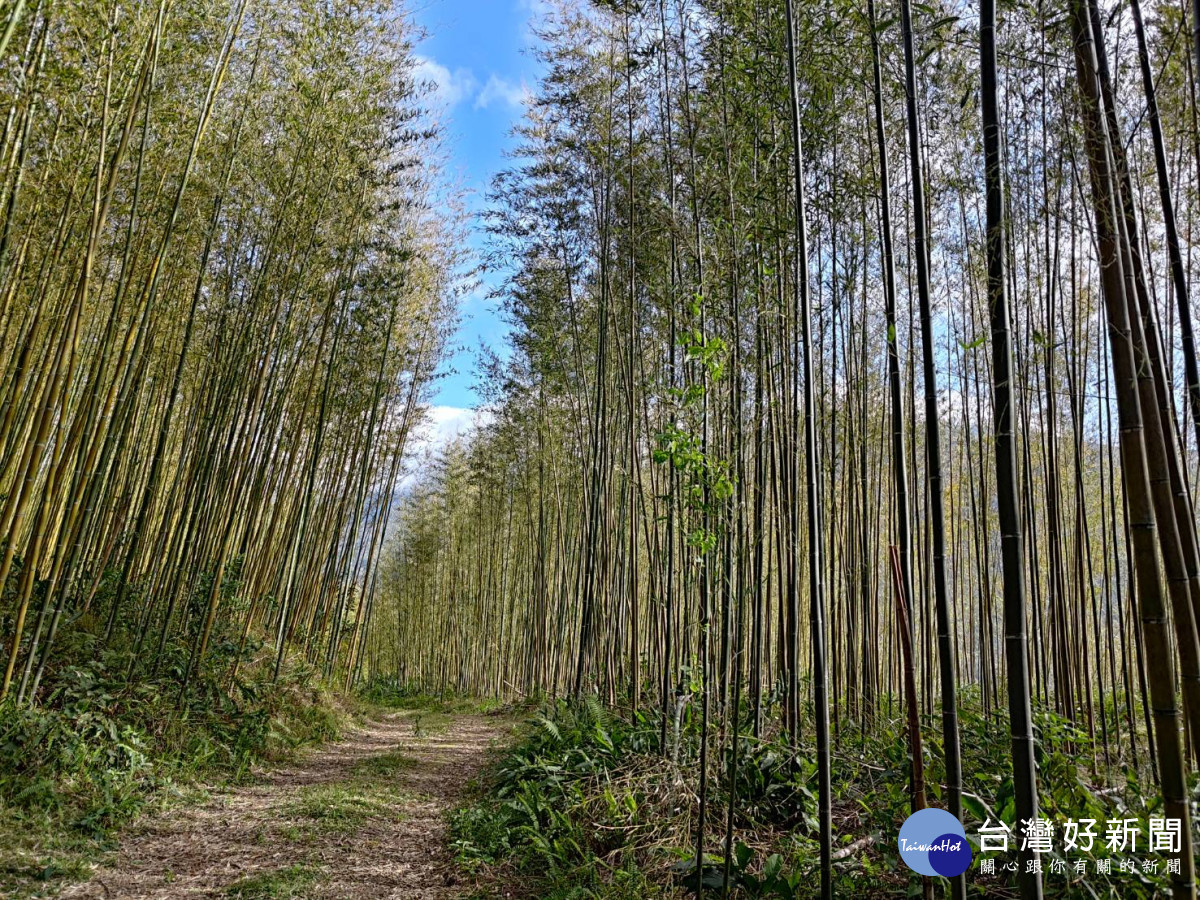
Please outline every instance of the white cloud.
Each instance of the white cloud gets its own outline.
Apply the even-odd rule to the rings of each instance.
[[[471,99],[475,109],[487,109],[497,102],[518,109],[522,108],[531,92],[524,82],[517,83],[492,73],[481,87],[479,80],[471,69],[460,67],[453,70],[429,57],[416,56],[413,71],[414,78],[418,85],[431,89],[431,96],[435,105],[445,112]]]
[[[517,0],[517,8],[528,15],[529,24],[533,24],[537,20],[544,20],[550,17],[554,10],[554,6],[550,0]]]
[[[484,407],[476,409],[441,405],[435,405],[428,408],[424,421],[410,437],[405,450],[405,457],[415,461],[431,458],[453,441],[470,436],[476,429],[487,425],[492,419],[492,411]]]
[[[526,13],[526,19],[525,23],[527,31],[532,35],[533,28],[542,24],[554,14],[554,5],[548,0],[518,0],[517,7],[519,11]]]
[[[429,408],[423,422],[409,438],[405,449],[403,474],[397,487],[397,495],[402,495],[419,482],[429,466],[446,446],[457,439],[469,437],[477,428],[487,425],[492,420],[492,412],[486,408],[473,409],[441,405],[436,405]]]
[[[468,433],[476,426],[477,410],[446,406],[432,406],[429,411],[427,422],[420,441],[431,449],[439,448]]]
[[[478,81],[472,71],[462,67],[452,70],[430,58],[417,56],[414,68],[414,76],[418,84],[430,84],[434,86],[432,95],[441,107],[448,110],[474,95],[478,88]]]
[[[528,87],[523,83],[517,84],[508,80],[492,74],[483,88],[479,93],[475,101],[475,108],[488,108],[492,103],[499,101],[515,108],[520,108],[524,106],[530,95]]]

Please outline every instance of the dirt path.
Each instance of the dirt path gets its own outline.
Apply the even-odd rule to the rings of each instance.
[[[62,896],[97,898],[241,897],[246,900],[282,897],[325,898],[446,898],[463,896],[450,873],[444,812],[452,807],[483,762],[490,743],[504,735],[508,723],[496,718],[405,711],[371,722],[342,741],[309,754],[294,765],[268,775],[254,785],[214,793],[207,802],[145,821],[124,837],[113,865],[97,871],[89,883],[68,889]]]

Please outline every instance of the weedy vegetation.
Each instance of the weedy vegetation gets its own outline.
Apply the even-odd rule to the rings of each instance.
[[[654,713],[620,714],[587,696],[581,701],[544,704],[527,721],[516,745],[499,753],[467,803],[452,813],[449,826],[457,862],[479,897],[501,897],[515,889],[545,898],[680,898],[695,895],[696,862],[690,839],[698,813],[698,718],[691,712],[699,697],[689,698],[677,742],[661,747]],[[699,877],[706,891],[722,895],[727,873],[731,897],[795,900],[820,896],[820,853],[816,773],[811,742],[794,747],[783,732],[756,738],[745,732],[739,738],[739,763],[731,854],[705,853]],[[1140,790],[1140,779],[1151,777],[1124,759],[1105,764],[1097,748],[1077,726],[1046,713],[1036,719],[1043,805],[1050,817],[1096,818],[1100,837],[1091,853],[1075,851],[1061,878],[1047,874],[1045,889],[1050,896],[1154,898],[1170,888],[1164,866],[1144,872],[1145,852],[1109,852],[1102,839],[1106,819],[1161,815],[1161,802]],[[894,837],[912,809],[902,719],[882,720],[873,730],[845,727],[833,756],[834,888],[840,897],[921,896],[923,880],[900,862]],[[986,819],[1012,821],[1016,799],[1011,779],[997,774],[991,761],[1009,747],[1004,721],[983,714],[977,697],[968,691],[963,698],[965,796],[968,839],[978,853],[978,829]],[[936,721],[925,721],[923,745],[933,804],[944,804]],[[730,800],[727,758],[713,762],[711,802],[715,821],[727,821]],[[998,866],[996,877],[968,876],[973,896],[1016,896]],[[1112,874],[1095,876],[1094,859],[1112,858]],[[1072,870],[1076,857],[1089,861],[1086,878]],[[1015,859],[1015,841],[1009,854],[988,854],[1001,865]],[[1067,854],[1046,855],[1046,873],[1058,858],[1067,863]],[[1100,774],[1120,789],[1098,787]],[[1200,802],[1200,787],[1192,784],[1193,802]]]
[[[81,631],[68,638],[80,646],[79,662],[54,668],[47,677],[45,701],[35,706],[5,705],[0,723],[0,892],[13,897],[50,895],[65,881],[82,879],[104,853],[114,848],[121,829],[142,813],[198,798],[199,784],[243,782],[254,777],[255,767],[280,763],[301,747],[338,738],[347,723],[366,708],[323,684],[318,673],[301,660],[288,659],[278,678],[273,677],[273,655],[258,643],[249,644],[245,663],[231,686],[228,679],[230,656],[237,644],[220,642],[192,690],[181,705],[177,667],[186,663],[185,648],[176,648],[157,672],[127,681],[129,655],[114,647],[87,659],[96,643]]]

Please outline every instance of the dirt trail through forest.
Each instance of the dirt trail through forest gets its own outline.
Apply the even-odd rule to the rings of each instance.
[[[452,807],[483,763],[490,743],[506,734],[508,722],[497,718],[404,711],[372,721],[339,742],[310,753],[295,764],[267,775],[252,785],[214,792],[206,802],[145,820],[124,836],[113,865],[97,870],[91,881],[68,890],[62,896],[79,898],[274,897],[333,898],[447,898],[463,896],[467,889],[455,885],[447,845],[445,811]]]

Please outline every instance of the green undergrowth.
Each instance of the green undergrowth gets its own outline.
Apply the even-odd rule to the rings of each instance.
[[[390,678],[378,678],[369,682],[358,692],[358,696],[365,702],[376,708],[420,711],[443,716],[468,714],[503,715],[513,711],[515,706],[495,699],[486,698],[482,699],[458,694],[452,691],[432,693],[417,685],[409,684]]]
[[[414,736],[418,738],[445,733],[456,718],[465,715],[483,715],[507,718],[534,709],[534,704],[515,705],[488,698],[477,698],[449,692],[430,693],[418,686],[404,683],[391,678],[379,678],[369,682],[357,692],[361,701],[376,709],[408,712]]]
[[[633,794],[621,798],[605,787],[630,760],[655,752],[658,740],[641,717],[632,724],[613,716],[591,697],[578,706],[561,703],[545,707],[524,730],[519,741],[496,760],[476,787],[474,801],[451,813],[450,829],[453,849],[460,865],[480,882],[479,896],[502,895],[518,884],[523,896],[554,898],[646,898],[666,896],[640,869],[626,827],[637,806]]]
[[[303,865],[296,865],[286,868],[245,877],[236,882],[226,890],[224,896],[238,900],[276,900],[276,898],[299,898],[307,896],[308,892],[321,878],[321,873],[312,867]]]
[[[66,882],[86,878],[93,864],[115,845],[117,831],[141,813],[198,797],[200,782],[238,782],[251,777],[253,767],[285,760],[300,747],[335,739],[348,719],[363,710],[359,703],[324,685],[318,672],[300,660],[286,659],[278,680],[273,680],[274,652],[255,640],[245,648],[236,677],[231,678],[237,643],[228,639],[215,644],[203,669],[192,676],[187,692],[180,692],[189,658],[185,646],[168,644],[156,667],[131,666],[132,652],[119,638],[106,644],[82,627],[68,634],[57,658],[64,661],[46,675],[35,705],[18,705],[10,699],[0,709],[0,895],[18,897],[51,896]],[[288,896],[292,895],[244,893],[236,896]]]
[[[517,743],[496,758],[466,804],[451,814],[451,835],[458,865],[475,883],[477,897],[505,896],[516,884],[521,896],[552,898],[663,898],[695,895],[695,835],[698,818],[698,703],[684,704],[677,729],[671,716],[665,747],[660,747],[661,719],[655,710],[619,715],[589,696],[583,702],[546,704],[529,720]],[[730,739],[712,728],[705,851],[701,874],[706,896],[719,896],[727,872],[733,897],[792,900],[820,895],[816,773],[811,727],[802,728],[799,750],[792,750],[776,728],[755,739],[749,710],[742,711],[732,851],[725,861]],[[1139,787],[1153,780],[1113,744],[1106,755],[1083,728],[1045,712],[1036,714],[1042,815],[1057,822],[1056,847],[1065,819],[1097,818],[1099,838],[1092,853],[1065,856],[1066,873],[1051,872],[1056,855],[1043,856],[1047,897],[1154,897],[1166,891],[1165,857],[1147,852],[1144,828],[1149,815],[1162,815],[1160,802]],[[834,804],[835,895],[856,897],[921,896],[923,883],[901,862],[896,846],[898,831],[910,812],[909,756],[902,726],[881,709],[868,729],[855,722],[840,722],[831,766]],[[976,697],[967,691],[961,706],[966,832],[974,845],[985,816],[1014,827],[1013,851],[1020,839],[1013,803],[1007,720],[994,710],[985,715]],[[936,716],[923,722],[924,758],[931,805],[943,805],[940,721]],[[980,875],[979,854],[967,877],[971,896],[1016,897],[1016,888],[1001,867],[1014,856],[994,855],[998,877]],[[1103,846],[1106,819],[1140,818],[1143,829],[1139,853],[1114,853]],[[1096,874],[1094,860],[1111,858],[1111,875]],[[1138,872],[1121,872],[1121,860],[1138,862]],[[1086,859],[1088,874],[1074,874],[1072,863]],[[763,724],[778,720],[777,709],[764,710]],[[1158,860],[1158,872],[1143,871],[1146,860]]]

